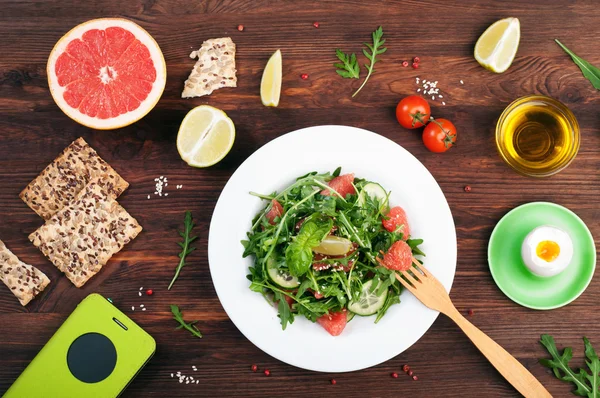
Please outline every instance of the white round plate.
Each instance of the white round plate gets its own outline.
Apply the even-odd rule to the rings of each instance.
[[[429,329],[439,313],[428,309],[406,290],[401,295],[401,303],[393,306],[378,324],[374,324],[375,317],[354,317],[340,336],[332,337],[319,325],[299,316],[283,332],[275,308],[269,305],[261,295],[250,290],[246,276],[253,259],[242,258],[243,248],[240,241],[245,239],[253,218],[267,203],[249,194],[250,191],[268,194],[284,189],[298,177],[312,171],[327,172],[342,166],[342,173],[354,172],[355,176],[380,183],[386,190],[391,191],[390,205],[401,205],[407,213],[413,237],[425,239],[421,249],[426,253],[425,264],[449,292],[453,281],[456,267],[456,236],[452,215],[442,191],[428,170],[410,153],[392,141],[380,135],[358,128],[331,125],[306,128],[284,135],[266,144],[249,157],[233,174],[220,195],[210,225],[208,249],[211,276],[220,301],[231,320],[244,335],[261,350],[282,361],[297,367],[321,372],[342,372],[358,370],[376,365],[395,357],[416,342]]]

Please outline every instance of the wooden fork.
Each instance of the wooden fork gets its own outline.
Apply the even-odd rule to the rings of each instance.
[[[481,352],[498,371],[508,381],[525,397],[552,397],[539,381],[517,360],[499,345],[461,315],[454,305],[442,284],[413,257],[412,260],[419,270],[413,268],[409,271],[399,271],[402,277],[397,272],[395,276],[401,284],[419,299],[423,304],[432,309],[443,313],[454,321]]]

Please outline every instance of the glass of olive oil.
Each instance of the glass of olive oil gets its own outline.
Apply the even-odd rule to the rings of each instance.
[[[578,122],[572,112],[562,103],[552,98],[539,95],[532,95],[517,99],[507,107],[499,118],[496,129],[496,143],[499,153],[506,163],[521,174],[534,177],[545,177],[557,173],[569,165],[578,152],[580,144],[580,134]]]

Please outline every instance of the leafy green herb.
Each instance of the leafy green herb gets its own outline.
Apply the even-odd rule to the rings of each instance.
[[[186,323],[183,318],[183,316],[178,306],[176,305],[170,305],[170,308],[173,315],[173,319],[177,321],[180,325],[176,329],[181,329],[183,328],[189,331],[193,335],[198,338],[202,338],[202,334],[195,325],[199,321],[194,321],[190,323]]]
[[[294,319],[294,316],[284,294],[278,291],[274,291],[274,299],[278,306],[279,317],[280,317],[282,328],[284,330],[286,329],[287,325],[293,323]]]
[[[387,210],[380,201],[368,195],[359,201],[359,195],[369,181],[355,178],[354,183],[357,194],[349,194],[343,198],[333,192],[329,196],[320,194],[334,177],[342,174],[339,168],[332,173],[311,172],[298,178],[284,190],[266,195],[252,194],[265,200],[265,207],[256,215],[246,240],[242,241],[244,248],[243,256],[253,258],[247,277],[250,282],[250,289],[261,294],[267,301],[277,307],[282,328],[286,328],[298,316],[302,316],[313,322],[323,315],[347,308],[349,301],[358,299],[366,282],[373,278],[372,288],[380,296],[387,288],[388,294],[383,307],[377,312],[375,321],[380,320],[391,306],[400,302],[399,297],[403,287],[394,277],[392,272],[379,266],[375,259],[380,250],[386,252],[394,242],[404,238],[402,232],[389,232],[382,226],[382,220]],[[335,236],[350,240],[356,248],[345,256],[317,257],[312,251],[332,229],[332,225],[336,229]],[[298,277],[300,284],[290,289],[279,286],[271,279],[268,270],[273,267]],[[276,199],[284,209],[284,214],[272,225],[265,216],[271,206],[271,199]],[[418,247],[422,240],[409,238],[408,242],[415,255],[422,253]]]
[[[306,273],[311,265],[313,259],[312,248],[318,246],[331,230],[333,226],[333,221],[330,217],[324,221],[320,221],[313,220],[304,222],[298,234],[292,243],[287,248],[285,252],[285,258],[291,274],[298,277]]]
[[[583,74],[592,84],[597,90],[600,90],[600,69],[594,66],[582,58],[578,56],[561,43],[558,39],[555,39],[556,43],[569,55],[570,55],[575,64],[580,68]]]
[[[334,67],[339,68],[335,71],[344,78],[353,78],[358,79],[360,74],[360,67],[357,61],[355,52],[349,55],[344,53],[339,49],[336,49],[336,57],[343,63],[334,63]]]
[[[190,211],[186,211],[184,219],[184,230],[179,232],[180,236],[183,238],[183,242],[178,242],[178,243],[182,250],[179,254],[180,261],[176,268],[174,277],[168,287],[168,290],[170,290],[172,286],[177,279],[179,275],[182,268],[186,265],[185,260],[186,256],[196,249],[189,245],[199,237],[191,235],[191,231],[195,225],[193,221],[192,215]]]
[[[562,381],[574,383],[575,387],[573,394],[579,396],[586,396],[589,398],[596,398],[600,396],[599,388],[600,380],[600,361],[589,340],[585,337],[583,338],[585,348],[586,364],[591,374],[586,370],[581,368],[576,372],[568,365],[573,356],[572,347],[566,347],[560,355],[552,336],[546,334],[541,336],[540,342],[552,356],[552,359],[540,359],[539,362],[544,366],[552,370],[556,378]]]
[[[371,63],[365,65],[366,70],[367,68],[368,73],[365,79],[362,84],[358,89],[351,97],[355,97],[361,90],[367,82],[371,75],[374,70],[374,66],[377,61],[377,55],[385,53],[387,49],[386,47],[382,47],[385,42],[385,39],[382,39],[383,35],[383,31],[381,26],[372,33],[372,38],[373,44],[364,43],[370,51],[370,53],[363,49],[363,53]]]

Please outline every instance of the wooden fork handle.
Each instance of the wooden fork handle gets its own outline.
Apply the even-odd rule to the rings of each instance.
[[[528,398],[553,397],[536,378],[515,358],[498,344],[465,318],[454,307],[452,311],[447,314],[463,331],[480,351],[508,382],[512,384],[524,397]]]

